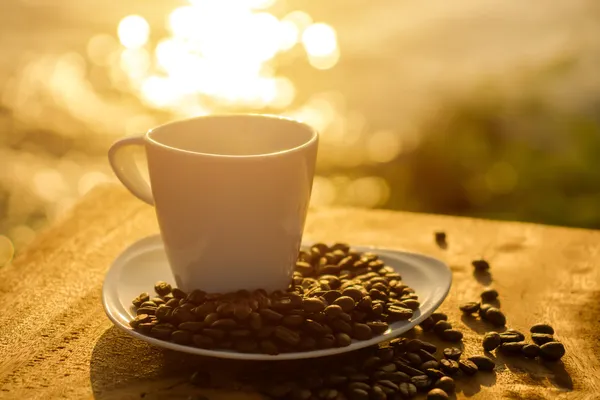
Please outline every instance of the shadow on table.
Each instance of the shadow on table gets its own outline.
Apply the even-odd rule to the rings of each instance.
[[[231,391],[243,389],[239,387],[231,387],[232,377],[240,368],[248,368],[251,362],[236,362],[199,356],[156,347],[126,334],[115,327],[111,327],[99,338],[94,347],[90,364],[90,380],[95,399],[134,399],[155,400],[162,399],[185,400],[195,395],[206,394],[211,391],[199,389],[189,383],[192,373],[197,370],[211,370],[211,384],[222,387]],[[235,400],[260,399],[258,395],[238,393],[234,394],[221,393],[209,395],[210,400],[229,399]]]

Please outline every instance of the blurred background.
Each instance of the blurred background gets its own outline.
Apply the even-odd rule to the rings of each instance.
[[[222,112],[259,112],[293,116],[314,125],[322,134],[317,176],[314,183],[313,205],[343,205],[503,219],[592,228],[600,228],[600,2],[593,0],[522,1],[518,0],[430,0],[423,2],[400,0],[128,0],[103,2],[94,0],[2,0],[0,8],[0,265],[97,184],[115,180],[106,160],[107,149],[116,138],[138,133],[173,119]]]

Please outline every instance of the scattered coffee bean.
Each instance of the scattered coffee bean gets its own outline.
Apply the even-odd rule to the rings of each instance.
[[[148,293],[144,293],[146,292],[142,293],[133,300],[132,302],[135,307],[140,307],[142,303],[143,303],[149,300],[149,296]]]
[[[192,333],[188,331],[182,330],[177,330],[172,332],[171,336],[171,340],[176,343],[179,344],[186,345],[191,343],[192,341]]]
[[[540,346],[544,345],[543,344],[555,341],[552,335],[548,334],[538,333],[534,333],[531,335],[534,343]]]
[[[487,332],[484,336],[482,344],[483,344],[483,349],[488,352],[492,351],[498,347],[502,344],[502,339],[500,335],[496,332]]]
[[[493,371],[495,367],[495,362],[490,358],[486,356],[482,355],[476,355],[478,356],[473,356],[468,358],[468,360],[472,362],[477,366],[479,371]]]
[[[415,397],[417,394],[417,388],[414,384],[407,382],[403,382],[398,385],[398,390],[403,399],[409,399]]]
[[[428,392],[427,396],[427,400],[446,400],[449,398],[448,394],[444,391],[438,388],[435,388]]]
[[[472,261],[472,264],[476,271],[482,272],[487,271],[490,269],[490,265],[489,264],[486,260],[480,259],[478,260],[476,260]]]
[[[452,329],[452,325],[448,322],[444,320],[439,320],[435,325],[433,329],[434,331],[437,335],[441,335],[444,331],[451,329]]]
[[[440,364],[442,371],[443,371],[450,375],[453,375],[457,373],[459,369],[459,365],[457,361],[453,360],[446,359],[442,359],[441,361],[440,359]]]
[[[536,344],[528,344],[524,346],[523,345],[522,351],[523,355],[528,358],[534,358],[538,356],[540,352],[540,347]]]
[[[431,378],[430,378],[426,375],[419,375],[411,377],[411,382],[417,389],[422,390],[426,390],[430,385],[431,387]]]
[[[515,330],[510,329],[502,333],[500,333],[500,336],[502,343],[511,342],[518,342],[522,341],[526,338],[525,337],[522,333]]]
[[[441,389],[447,393],[450,394],[454,392],[455,388],[455,380],[449,377],[443,377],[436,381],[434,385],[437,388]]]
[[[459,308],[463,313],[468,314],[472,314],[480,310],[480,303],[478,302],[468,302],[460,305]]]
[[[435,322],[433,323],[437,323],[439,321],[446,321],[448,320],[448,316],[446,314],[439,312],[435,312],[429,317]]]
[[[505,316],[500,309],[493,307],[492,307],[488,309],[487,310],[484,315],[483,318],[492,324],[496,326],[504,326],[506,323],[506,318]]]
[[[480,296],[483,302],[489,303],[494,301],[498,298],[499,294],[496,289],[488,288],[483,291]]]
[[[423,363],[420,367],[421,370],[434,369],[438,369],[439,367],[439,362],[434,360],[430,360]]]
[[[171,285],[165,282],[161,281],[160,281],[155,284],[154,289],[156,293],[160,296],[164,296],[170,293],[171,293]]]
[[[444,357],[447,359],[453,360],[457,360],[460,358],[462,354],[462,350],[458,348],[454,347],[449,347],[451,348],[445,348],[443,351]]]
[[[509,342],[501,344],[500,348],[499,348],[502,353],[509,355],[516,355],[521,354],[522,348],[528,343],[522,342]]]
[[[563,357],[565,353],[565,349],[563,344],[559,342],[549,342],[540,346],[540,357],[546,361],[558,361]]]
[[[478,312],[479,316],[483,319],[485,319],[485,315],[490,308],[492,308],[492,306],[493,305],[485,303],[487,304],[481,304]]]
[[[461,341],[463,337],[463,333],[455,329],[449,329],[445,330],[439,335],[442,340],[450,342],[457,342]]]
[[[478,368],[476,364],[473,362],[469,360],[463,360],[458,362],[461,371],[467,375],[473,375],[478,372]]]
[[[530,329],[530,331],[533,335],[533,333],[540,334],[547,334],[552,335],[555,333],[553,327],[547,324],[534,324]]]
[[[435,241],[438,246],[443,249],[447,249],[446,233],[442,231],[438,231],[434,233],[435,237]]]

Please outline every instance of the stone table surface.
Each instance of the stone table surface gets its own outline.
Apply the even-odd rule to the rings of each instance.
[[[117,186],[109,185],[94,189],[69,214],[44,232],[10,264],[0,269],[0,399],[186,399],[193,394],[204,394],[210,399],[260,399],[261,395],[245,392],[200,389],[188,384],[190,372],[198,368],[217,371],[234,370],[244,363],[211,359],[155,348],[115,328],[104,314],[101,303],[101,289],[104,276],[116,256],[134,241],[158,231],[154,211]],[[566,346],[567,354],[561,362],[545,364],[535,361],[497,356],[495,372],[460,381],[456,398],[492,399],[600,399],[600,232],[512,222],[502,222],[399,212],[352,209],[311,209],[306,224],[306,236],[313,240],[372,245],[424,253],[444,260],[453,269],[454,281],[450,294],[440,309],[450,315],[450,321],[464,333],[465,354],[481,354],[481,338],[487,327],[482,322],[461,317],[457,305],[476,298],[484,286],[493,285],[500,293],[501,306],[508,318],[508,326],[523,331],[539,321],[554,325],[557,338]],[[491,262],[491,274],[484,278],[474,276],[471,261],[482,256]],[[447,231],[449,247],[445,250],[438,248],[433,239],[435,229]]]

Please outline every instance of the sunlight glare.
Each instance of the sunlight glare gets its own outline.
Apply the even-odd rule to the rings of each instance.
[[[135,49],[143,47],[148,41],[150,33],[150,27],[147,21],[142,17],[138,15],[131,15],[122,19],[118,26],[118,34],[121,44],[125,47],[131,49]]]

